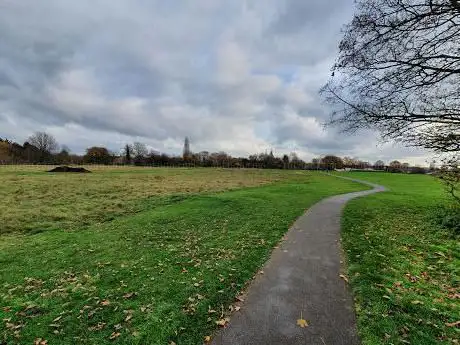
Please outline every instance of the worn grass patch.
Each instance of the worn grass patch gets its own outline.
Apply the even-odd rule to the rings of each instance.
[[[10,343],[33,344],[36,339],[46,340],[50,344],[163,344],[194,345],[203,343],[204,337],[212,333],[247,282],[252,278],[291,224],[308,207],[326,196],[364,189],[361,185],[327,176],[297,172],[283,181],[270,185],[220,193],[190,196],[179,202],[166,200],[155,208],[146,207],[136,214],[120,217],[110,222],[94,224],[88,228],[70,232],[54,230],[32,235],[17,234],[0,236],[0,342]]]
[[[88,174],[46,173],[51,167],[41,166],[30,167],[0,166],[0,217],[1,221],[0,234],[12,232],[34,233],[58,229],[63,230],[76,230],[95,223],[111,220],[120,215],[141,211],[146,204],[141,202],[148,198],[151,202],[150,206],[164,197],[179,194],[190,194],[234,189],[261,185],[295,177],[295,173],[275,170],[203,169],[115,167],[86,167],[94,173]]]
[[[460,333],[458,321],[460,321],[460,250],[459,241],[447,230],[441,228],[432,221],[431,213],[440,205],[448,203],[447,197],[438,181],[429,176],[421,176],[379,173],[350,173],[345,175],[367,180],[387,186],[391,190],[387,192],[352,201],[347,205],[344,215],[343,243],[348,259],[348,270],[351,285],[355,294],[360,334],[364,344],[415,344],[419,345],[438,344],[458,344]]]

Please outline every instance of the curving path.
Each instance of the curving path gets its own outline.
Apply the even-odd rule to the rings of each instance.
[[[384,187],[364,181],[349,178],[339,177],[372,186],[372,190],[357,192],[329,197],[316,204],[297,220],[285,236],[285,241],[275,250],[263,269],[264,273],[259,275],[250,285],[244,306],[240,311],[233,314],[228,328],[221,330],[212,341],[213,345],[292,345],[302,344],[317,345],[348,345],[359,344],[356,328],[353,299],[346,283],[341,277],[340,219],[343,207],[351,199],[379,192],[385,191]],[[309,327],[301,328],[296,323],[302,317],[308,321]]]

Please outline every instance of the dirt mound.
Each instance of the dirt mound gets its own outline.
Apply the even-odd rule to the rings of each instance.
[[[47,171],[50,172],[64,172],[83,173],[89,173],[92,172],[84,168],[80,167],[79,167],[60,166]]]

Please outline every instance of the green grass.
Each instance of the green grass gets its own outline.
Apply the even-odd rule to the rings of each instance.
[[[350,281],[356,300],[359,330],[364,345],[387,344],[458,344],[460,329],[452,324],[460,320],[460,251],[459,240],[450,232],[442,228],[433,221],[433,214],[438,206],[448,204],[448,198],[442,187],[435,178],[428,176],[379,173],[349,173],[345,175],[381,184],[390,188],[387,192],[352,201],[346,207],[343,220],[343,243],[347,256]]]
[[[0,237],[0,342],[30,344],[39,338],[47,340],[49,344],[167,344],[173,341],[179,345],[203,343],[204,336],[211,334],[217,327],[215,321],[221,319],[240,292],[261,266],[292,223],[308,207],[326,196],[364,189],[361,185],[327,176],[300,172],[254,172],[260,174],[276,174],[278,182],[260,187],[245,188],[221,193],[183,194],[179,197],[144,198],[137,201],[140,206],[135,214],[127,213],[107,222],[95,222],[80,229],[74,224],[73,231],[63,231],[56,226],[37,234],[12,233]],[[223,180],[229,172],[214,173],[213,179]],[[65,212],[72,212],[74,205],[67,204]],[[198,170],[189,174],[207,174]],[[45,178],[38,174],[37,179]],[[114,174],[113,179],[121,178]]]
[[[18,167],[0,166],[0,217],[1,221],[0,234],[13,232],[34,233],[57,229],[64,230],[75,230],[99,222],[109,221],[121,215],[134,213],[142,210],[146,203],[140,202],[148,198],[152,202],[161,201],[163,197],[175,194],[188,194],[228,190],[261,185],[295,177],[295,173],[276,170],[202,169],[171,169],[128,167],[86,167],[94,172],[90,174],[76,174],[46,173],[51,167],[41,166]]]

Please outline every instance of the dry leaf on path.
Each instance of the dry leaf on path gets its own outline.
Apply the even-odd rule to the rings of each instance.
[[[217,321],[216,320],[216,324],[222,327],[227,326],[225,325],[229,322],[229,318],[225,318],[221,319]]]
[[[308,327],[308,323],[305,319],[301,318],[297,320],[297,325],[302,328]]]
[[[211,336],[205,336],[204,339],[205,342],[208,343],[211,341]]]
[[[345,275],[341,274],[340,274],[339,277],[342,278],[347,284],[349,281],[348,279]]]

